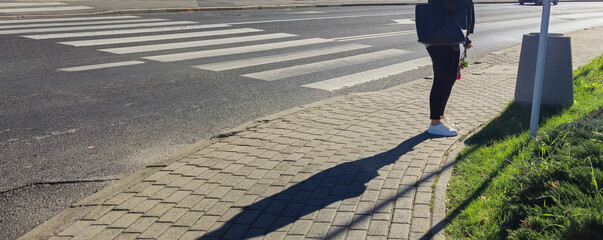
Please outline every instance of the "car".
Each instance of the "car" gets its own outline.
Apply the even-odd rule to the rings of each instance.
[[[518,0],[518,1],[520,5],[524,5],[524,3],[528,2],[532,2],[536,5],[542,5],[543,1],[544,0]],[[551,0],[551,1],[553,5],[557,5],[559,1],[560,0]]]

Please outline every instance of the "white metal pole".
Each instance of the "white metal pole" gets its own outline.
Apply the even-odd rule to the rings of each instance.
[[[550,14],[550,0],[542,0],[543,7],[539,40],[537,60],[534,86],[530,127],[530,139],[534,138],[537,132],[539,115],[541,101],[542,89],[546,56],[548,33],[549,22]]]

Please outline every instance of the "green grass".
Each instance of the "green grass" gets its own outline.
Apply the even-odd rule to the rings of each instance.
[[[578,69],[574,74],[574,87],[575,101],[572,107],[561,109],[542,109],[539,130],[536,139],[530,141],[528,135],[531,109],[511,102],[501,114],[468,140],[467,147],[459,154],[447,193],[447,217],[446,236],[450,239],[603,239],[603,59],[602,55],[589,64]]]

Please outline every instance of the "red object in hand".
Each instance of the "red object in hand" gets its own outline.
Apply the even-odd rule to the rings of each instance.
[[[461,79],[461,74],[457,74],[456,80],[457,78],[457,80]]]

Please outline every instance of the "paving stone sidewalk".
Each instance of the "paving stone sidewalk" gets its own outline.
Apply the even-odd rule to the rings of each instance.
[[[420,79],[384,91],[349,95],[309,105],[258,121],[208,143],[198,151],[178,158],[172,163],[149,166],[160,170],[121,181],[121,187],[110,188],[100,196],[92,196],[21,238],[35,239],[52,233],[52,239],[415,239],[426,238],[443,239],[444,199],[443,192],[448,181],[438,174],[445,171],[449,175],[453,165],[449,153],[462,143],[462,137],[440,138],[425,133],[428,122],[428,95],[431,79]],[[516,47],[493,53],[470,65],[454,88],[447,111],[452,119],[462,126],[461,135],[466,135],[500,113],[513,96],[520,48]],[[572,33],[574,66],[581,65],[603,52],[599,39],[603,36],[603,27]]]

